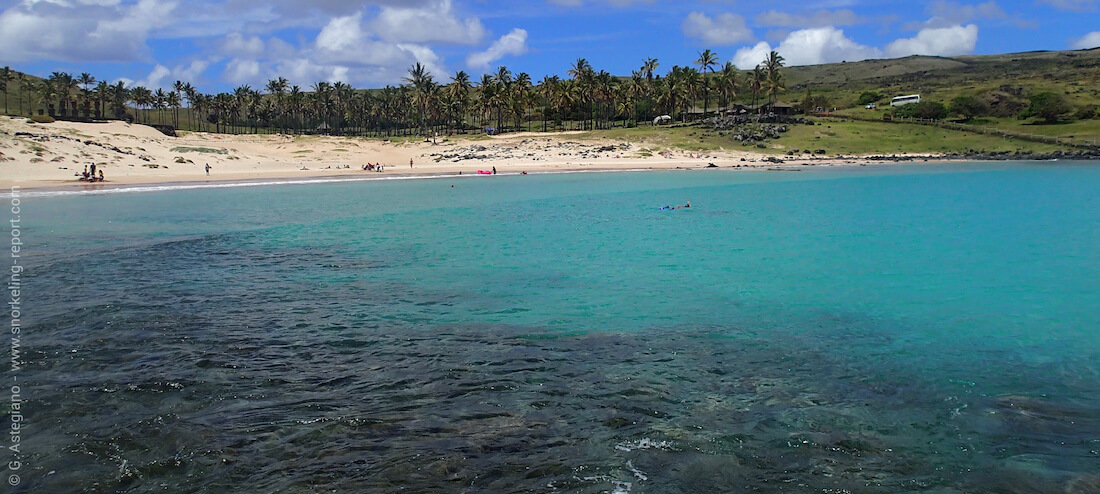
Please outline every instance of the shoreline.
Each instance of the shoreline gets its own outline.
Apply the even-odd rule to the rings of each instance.
[[[503,175],[592,172],[726,169],[730,170],[787,171],[823,166],[862,166],[967,161],[1019,161],[1061,159],[1100,160],[1096,152],[1059,151],[1045,155],[1004,153],[984,154],[974,152],[888,154],[865,155],[767,154],[734,148],[705,151],[691,151],[648,140],[632,140],[572,132],[546,134],[525,132],[482,138],[445,138],[438,142],[356,138],[352,137],[189,133],[179,137],[168,137],[149,126],[119,122],[101,123],[58,122],[42,125],[2,116],[0,126],[0,188],[42,195],[102,194],[123,191],[235,187],[288,184],[419,179],[479,176],[478,171],[496,171]],[[89,183],[78,179],[81,169],[105,171],[106,181]],[[368,163],[385,164],[384,173],[361,169]],[[213,170],[208,176],[206,164]]]
[[[300,176],[274,176],[222,179],[192,180],[175,180],[121,183],[37,184],[29,186],[17,184],[0,189],[0,198],[12,197],[11,188],[18,187],[20,197],[52,197],[154,192],[203,189],[302,185],[417,180],[456,179],[486,179],[493,176],[524,176],[523,172],[515,171],[501,172],[495,175],[461,174],[437,171],[433,172],[394,173],[390,174],[369,172],[373,176],[365,176],[353,174]],[[630,168],[614,167],[560,168],[529,171],[526,175],[555,175],[593,173],[632,173],[681,171],[686,172],[708,171],[723,172],[795,172],[823,168],[840,168],[845,169],[896,165],[909,166],[932,165],[970,162],[977,163],[995,163],[1009,160],[987,160],[945,159],[930,157],[926,159],[868,160],[846,160],[824,159],[819,162],[780,163],[756,163],[740,166],[686,166]],[[1022,162],[1042,163],[1046,160],[1018,160]]]
[[[20,197],[49,197],[151,192],[177,190],[272,186],[443,179],[483,179],[496,176],[550,175],[592,173],[614,173],[718,171],[729,172],[794,172],[822,168],[850,168],[901,165],[913,166],[958,163],[986,163],[1021,162],[1042,163],[1061,160],[1054,159],[973,159],[962,157],[922,156],[872,156],[857,158],[823,158],[816,160],[797,160],[774,162],[764,160],[721,166],[684,166],[687,164],[671,163],[667,166],[631,167],[607,167],[589,166],[540,168],[536,165],[533,171],[504,171],[491,175],[447,171],[347,172],[337,174],[298,176],[287,174],[259,174],[243,177],[188,179],[175,178],[163,180],[89,183],[83,182],[58,183],[42,181],[26,183],[12,183],[0,182],[0,197],[11,197],[11,190],[18,188]],[[1064,161],[1097,161],[1090,158],[1068,158]]]

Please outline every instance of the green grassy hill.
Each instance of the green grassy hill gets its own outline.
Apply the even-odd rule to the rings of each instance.
[[[923,98],[946,102],[960,95],[976,95],[998,90],[1013,98],[1022,99],[1031,93],[1045,90],[1061,92],[1075,105],[1100,104],[1100,49],[1075,51],[1037,52],[997,55],[942,57],[913,56],[899,59],[867,61],[786,68],[788,100],[808,90],[827,96],[834,107],[840,108],[853,107],[860,93],[867,91],[876,91],[888,97],[907,94],[921,94]]]

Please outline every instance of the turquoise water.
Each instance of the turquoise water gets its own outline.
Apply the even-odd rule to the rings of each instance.
[[[51,492],[328,492],[332,491],[643,492],[783,491],[788,492],[1095,492],[1100,482],[1100,218],[1100,163],[1013,163],[857,167],[784,172],[687,171],[474,177],[24,197],[24,236],[28,238],[23,386],[28,391],[25,488]],[[689,201],[691,209],[658,210]]]

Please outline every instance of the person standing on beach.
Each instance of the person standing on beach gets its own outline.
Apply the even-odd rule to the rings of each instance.
[[[410,169],[414,168],[413,167],[413,160],[414,159],[410,158]]]
[[[211,168],[211,166],[207,163],[205,166],[206,175],[209,176]]]

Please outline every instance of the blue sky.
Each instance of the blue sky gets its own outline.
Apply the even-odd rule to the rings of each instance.
[[[398,84],[414,62],[426,65],[438,81],[445,82],[458,70],[468,71],[474,80],[504,64],[514,73],[527,72],[536,82],[546,75],[564,75],[576,58],[586,58],[596,69],[627,76],[648,57],[658,58],[662,75],[674,65],[689,65],[707,48],[744,69],[757,64],[769,50],[777,49],[792,66],[919,54],[944,56],[1100,47],[1100,0],[951,1],[839,0],[792,2],[717,0],[309,0],[0,0],[0,64],[41,76],[54,71],[89,72],[102,80],[121,80],[150,87],[169,87],[176,79],[188,82],[211,94],[245,84],[262,88],[269,79],[280,75],[305,88],[318,81],[342,81],[361,88]]]

